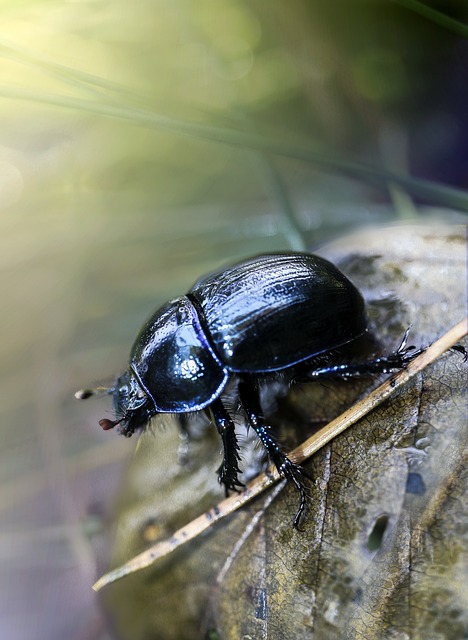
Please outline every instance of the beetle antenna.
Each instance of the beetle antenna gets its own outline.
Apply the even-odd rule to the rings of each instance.
[[[104,387],[100,386],[95,388],[89,389],[83,389],[78,391],[74,394],[76,398],[80,400],[87,399],[93,396],[98,396],[108,394],[112,394],[114,391],[114,387]]]

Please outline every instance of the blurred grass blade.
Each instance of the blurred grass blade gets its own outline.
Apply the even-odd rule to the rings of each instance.
[[[271,153],[316,165],[323,169],[333,170],[380,185],[386,188],[389,182],[400,185],[416,196],[434,203],[438,203],[468,212],[468,194],[463,191],[431,182],[392,173],[361,162],[349,160],[333,155],[328,155],[322,151],[316,151],[277,141],[277,139],[235,129],[219,127],[177,119],[137,108],[124,107],[111,103],[96,102],[52,93],[42,93],[8,85],[0,85],[0,97],[46,104],[101,116],[123,120],[138,126],[143,126],[243,148]]]
[[[40,70],[45,74],[55,78],[66,84],[79,90],[83,90],[94,95],[102,95],[102,93],[114,93],[119,97],[143,99],[148,105],[150,102],[149,97],[142,96],[129,91],[126,87],[108,79],[61,64],[54,61],[36,51],[30,52],[26,49],[7,39],[0,35],[0,57],[6,58]]]
[[[444,14],[437,10],[418,0],[393,0],[393,1],[411,11],[415,12],[440,26],[456,33],[464,38],[468,38],[468,26],[461,22]]]

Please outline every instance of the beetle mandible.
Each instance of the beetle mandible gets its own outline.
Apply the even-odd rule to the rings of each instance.
[[[342,377],[376,373],[386,373],[406,366],[422,350],[406,346],[407,331],[398,349],[389,355],[358,363],[318,366],[317,356],[323,356],[363,336],[369,330],[364,300],[360,292],[335,265],[321,257],[307,253],[286,252],[259,255],[200,278],[186,295],[170,301],[155,311],[143,326],[132,347],[128,368],[106,392],[113,395],[116,420],[100,419],[101,428],[108,430],[120,424],[120,433],[128,436],[145,427],[152,418],[161,413],[176,413],[182,418],[188,413],[204,411],[216,427],[223,443],[223,461],[218,471],[220,481],[225,487],[226,494],[243,486],[239,479],[239,449],[232,416],[226,407],[225,393],[228,382],[234,387],[248,424],[254,429],[279,473],[294,485],[300,496],[300,503],[293,524],[297,529],[306,505],[306,480],[310,478],[303,468],[288,458],[277,442],[263,414],[260,399],[260,388],[279,373],[291,383],[334,376]],[[84,399],[99,391],[90,389],[77,392],[76,397]]]

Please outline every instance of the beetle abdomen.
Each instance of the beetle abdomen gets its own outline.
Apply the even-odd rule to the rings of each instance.
[[[328,351],[355,339],[366,330],[365,306],[361,295],[354,285],[332,264],[318,255],[295,253],[282,253],[261,255],[200,279],[190,291],[189,296],[195,298],[202,310],[211,343],[223,363],[232,371],[266,372],[286,368],[322,352]]]

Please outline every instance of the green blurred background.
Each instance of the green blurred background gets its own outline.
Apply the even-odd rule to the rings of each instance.
[[[24,1],[0,4],[0,244],[1,277],[0,632],[2,639],[99,640],[112,637],[89,586],[107,566],[112,508],[133,447],[128,441],[101,433],[96,421],[110,410],[107,401],[79,404],[72,397],[76,388],[110,381],[125,365],[128,350],[142,321],[157,304],[186,290],[199,275],[229,260],[267,250],[311,247],[360,226],[423,217],[463,221],[468,207],[468,5],[463,0],[399,0],[248,0]]]

